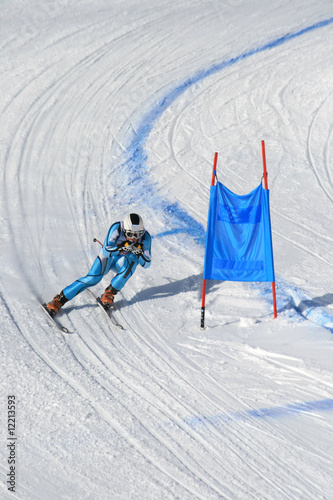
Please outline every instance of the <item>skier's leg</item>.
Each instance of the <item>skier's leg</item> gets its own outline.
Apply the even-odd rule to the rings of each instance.
[[[116,270],[117,274],[112,278],[111,282],[111,286],[118,291],[122,289],[127,282],[134,273],[136,269],[138,262],[138,258],[134,255],[129,253],[121,257],[114,262],[112,268]]]
[[[110,308],[114,300],[114,296],[121,290],[128,280],[133,274],[137,266],[138,260],[136,256],[130,253],[124,256],[122,254],[115,259],[112,266],[112,270],[118,271],[117,273],[111,281],[111,283],[106,289],[104,293],[101,297],[101,301],[106,308]]]
[[[62,290],[60,294],[56,295],[53,300],[49,302],[46,306],[51,315],[55,315],[65,303],[72,299],[87,288],[96,285],[110,269],[112,265],[113,259],[111,258],[104,257],[102,251],[99,256],[95,260],[89,272],[86,276],[75,281],[73,283]]]
[[[95,285],[100,282],[104,275],[108,273],[112,265],[112,258],[107,258],[101,253],[95,260],[90,270],[86,276],[79,279],[75,281],[70,285],[63,289],[63,293],[67,300],[71,300],[77,295],[83,291],[87,288]]]

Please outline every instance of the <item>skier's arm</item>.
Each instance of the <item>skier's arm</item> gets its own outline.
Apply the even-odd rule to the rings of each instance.
[[[139,262],[141,266],[145,268],[149,268],[151,264],[151,239],[150,235],[147,231],[144,236],[142,252],[139,256]]]
[[[120,222],[115,222],[117,223],[112,224],[106,236],[103,246],[103,253],[105,257],[109,257],[110,256],[110,252],[116,251],[118,249],[116,243],[121,231]]]

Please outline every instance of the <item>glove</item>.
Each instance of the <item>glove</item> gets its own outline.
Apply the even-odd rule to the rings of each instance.
[[[140,244],[137,244],[137,245],[133,247],[132,252],[135,255],[139,255],[143,253],[143,252],[142,248]]]
[[[124,252],[131,252],[133,248],[133,244],[131,244],[126,241],[125,243],[121,243],[118,248],[119,251]]]
[[[123,246],[121,250],[126,252],[130,252],[135,255],[139,255],[143,253],[143,251],[141,245],[137,243],[133,243],[129,244],[127,241],[124,246]]]
[[[128,252],[131,251],[131,245],[128,244],[128,242],[125,242],[125,246],[123,243],[121,243],[115,246],[106,246],[105,249],[108,252],[112,253],[117,251],[121,252],[122,251]]]
[[[142,248],[140,244],[128,243],[127,240],[124,244],[122,243],[117,246],[112,246],[114,247],[109,246],[105,247],[105,250],[111,253],[116,251],[123,252],[130,252],[134,254],[135,255],[139,255],[143,253],[143,252]]]

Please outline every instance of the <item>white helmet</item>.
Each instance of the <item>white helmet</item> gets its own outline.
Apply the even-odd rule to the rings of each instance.
[[[129,213],[125,218],[123,222],[123,227],[125,235],[130,238],[134,238],[139,239],[142,235],[144,231],[144,228],[143,221],[140,215],[133,213]]]

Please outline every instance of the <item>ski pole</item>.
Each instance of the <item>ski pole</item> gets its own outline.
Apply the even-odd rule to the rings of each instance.
[[[103,248],[103,244],[96,238],[94,238],[93,241],[96,242],[98,242]]]

